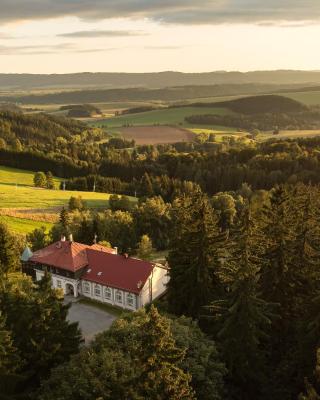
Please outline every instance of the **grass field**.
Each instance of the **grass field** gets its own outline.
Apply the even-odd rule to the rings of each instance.
[[[48,232],[53,225],[52,223],[37,221],[21,218],[16,218],[14,217],[1,215],[0,217],[0,221],[6,223],[10,228],[13,232],[24,235],[29,233],[33,231],[35,229],[44,226],[47,230]]]
[[[0,166],[0,184],[17,185],[29,186],[33,186],[33,179],[35,172],[32,171],[22,170]],[[61,179],[57,178],[54,178],[54,181],[57,188],[58,188],[60,183]]]
[[[287,97],[300,102],[304,104],[309,106],[316,105],[320,105],[320,91],[307,91],[305,92],[281,93],[283,95]]]
[[[81,196],[89,208],[107,208],[110,195],[105,193],[100,193],[73,191],[51,190],[33,188],[33,180],[34,172],[30,171],[26,171],[0,166],[0,218],[7,223],[12,230],[18,233],[27,233],[36,228],[44,225],[48,228],[52,227],[52,222],[57,219],[57,214],[62,206],[67,206],[71,196]],[[59,179],[55,178],[56,184],[58,188]]]
[[[277,135],[275,135],[271,132],[266,132],[259,134],[258,138],[256,139],[259,141],[263,141],[271,139],[287,139],[315,137],[320,136],[320,130],[283,130]]]
[[[180,108],[173,108],[157,110],[134,114],[122,115],[115,117],[92,122],[92,124],[101,126],[104,125],[110,128],[119,128],[127,125],[140,126],[165,125],[177,125],[186,127],[191,126],[184,121],[187,116],[203,114],[214,114],[221,115],[230,114],[229,110],[222,108],[206,107],[202,108],[194,107],[182,107]]]

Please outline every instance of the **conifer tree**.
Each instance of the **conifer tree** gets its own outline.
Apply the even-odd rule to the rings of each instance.
[[[219,252],[225,240],[225,234],[221,234],[218,227],[218,217],[214,212],[206,195],[198,191],[191,197],[182,197],[176,201],[173,207],[173,226],[168,260],[170,267],[170,280],[168,284],[168,298],[170,310],[177,314],[184,314],[196,318],[203,312],[202,307],[208,304],[219,290],[216,272],[219,264]]]
[[[68,235],[70,233],[70,229],[69,227],[70,223],[70,219],[68,211],[63,207],[60,213],[60,217],[59,220],[62,230],[64,234],[64,235]]]
[[[299,397],[299,400],[320,400],[320,394],[319,390],[320,380],[320,349],[317,350],[316,359],[316,366],[314,371],[314,375],[317,387],[314,386],[316,385],[311,384],[308,379],[305,379],[305,393],[301,393]]]
[[[3,223],[0,222],[0,278],[10,272],[17,270],[19,267],[19,254],[14,237],[10,233],[7,226]]]
[[[9,394],[13,394],[14,389],[16,385],[19,381],[19,376],[14,373],[21,367],[21,361],[18,352],[13,343],[12,339],[11,334],[7,329],[5,325],[5,320],[0,311],[0,399],[3,395],[7,395],[9,399]]]
[[[257,398],[260,386],[264,379],[264,353],[262,344],[266,337],[271,324],[272,312],[272,306],[262,299],[258,290],[259,286],[259,274],[262,261],[259,255],[261,254],[263,243],[250,214],[250,209],[246,207],[231,236],[228,246],[228,254],[221,268],[220,273],[221,280],[225,285],[227,295],[225,299],[216,301],[211,304],[210,308],[214,315],[217,340],[221,342],[223,356],[226,362],[233,393],[237,399]]]
[[[140,379],[139,377],[141,394],[143,398],[154,399],[161,399],[184,400],[182,399],[190,400],[194,398],[193,392],[189,384],[191,380],[191,376],[180,369],[177,364],[184,358],[185,352],[177,347],[170,329],[170,323],[166,318],[162,317],[153,305],[150,310],[145,321],[141,327],[142,336],[141,338],[144,345],[138,354],[142,371]]]
[[[71,355],[78,352],[81,339],[78,324],[68,322],[67,317],[69,306],[64,304],[60,293],[51,287],[51,277],[46,273],[43,280],[34,285],[30,278],[22,275],[8,278],[0,291],[0,307],[6,317],[6,325],[11,334],[14,346],[18,349],[23,365],[16,372],[25,378],[20,388],[23,392],[28,393],[36,387],[41,379],[48,376],[52,368],[69,359]]]

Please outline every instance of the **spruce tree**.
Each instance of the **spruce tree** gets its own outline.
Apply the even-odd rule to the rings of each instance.
[[[221,234],[218,227],[218,218],[211,206],[208,197],[198,190],[192,197],[182,197],[176,201],[173,207],[173,228],[171,234],[170,252],[168,258],[170,269],[170,280],[168,284],[168,298],[170,310],[178,315],[182,314],[196,318],[203,312],[203,306],[207,305],[214,297],[219,290],[216,272],[219,264],[219,255],[225,239],[225,234]]]
[[[220,270],[220,277],[225,286],[226,298],[212,302],[210,309],[214,315],[212,319],[216,332],[216,336],[222,347],[222,352],[227,365],[230,382],[230,390],[237,399],[246,399],[257,398],[261,384],[264,380],[264,371],[265,354],[263,348],[263,343],[268,335],[268,331],[271,325],[272,311],[272,306],[262,299],[259,290],[259,276],[262,260],[260,256],[263,244],[261,237],[251,217],[250,211],[247,206],[232,232],[228,245],[228,254]]]
[[[0,398],[5,395],[9,399],[9,395],[13,394],[15,387],[20,380],[18,375],[15,373],[21,366],[21,360],[19,356],[17,348],[14,346],[10,331],[7,330],[5,323],[5,319],[0,312]]]
[[[6,325],[11,334],[13,344],[18,349],[23,365],[16,371],[24,378],[24,382],[20,386],[21,392],[27,394],[37,387],[41,379],[48,376],[52,368],[68,360],[71,355],[78,352],[81,341],[81,336],[77,324],[68,322],[67,317],[69,306],[64,304],[60,293],[51,287],[51,278],[49,274],[44,275],[43,280],[34,285],[30,278],[23,275],[17,274],[17,276],[10,276],[6,281],[0,291],[0,307],[6,317]]]
[[[16,242],[14,238],[10,233],[8,228],[5,224],[0,222],[0,279],[9,273],[14,271],[18,269],[20,265],[19,258],[19,252],[17,248]]]

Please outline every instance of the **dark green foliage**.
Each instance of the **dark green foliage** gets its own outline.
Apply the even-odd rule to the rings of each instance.
[[[317,353],[316,362],[316,366],[314,372],[314,376],[316,383],[315,387],[312,383],[310,383],[308,379],[305,379],[305,393],[301,393],[299,397],[299,400],[320,400],[319,388],[320,380],[320,351],[318,348]]]
[[[51,288],[51,276],[47,274],[36,286],[26,277],[18,275],[10,277],[0,290],[0,306],[4,316],[6,329],[10,331],[13,344],[18,351],[22,364],[15,372],[23,376],[23,382],[18,386],[18,391],[25,394],[37,387],[41,379],[49,375],[50,369],[68,360],[70,356],[78,351],[81,337],[77,324],[69,323],[66,319],[69,307],[63,304],[63,300],[59,294]]]
[[[19,252],[19,248],[16,240],[9,231],[7,226],[3,223],[0,222],[0,279],[8,273],[18,270],[20,267]]]
[[[171,311],[177,314],[182,314],[196,318],[203,312],[202,307],[208,304],[214,297],[218,290],[218,279],[216,274],[218,265],[218,249],[222,247],[223,235],[220,234],[218,226],[218,217],[214,212],[207,197],[200,192],[196,192],[193,196],[180,198],[173,204],[173,228],[171,233],[170,246],[170,250],[168,260],[170,267],[170,280],[168,284],[168,295],[169,307]]]
[[[128,399],[173,400],[193,399],[194,395],[190,383],[191,377],[179,367],[185,356],[185,349],[177,347],[175,340],[170,328],[170,320],[160,315],[152,306],[150,312],[141,311],[121,318],[114,323],[110,330],[98,336],[91,348],[85,349],[69,363],[56,369],[49,380],[43,384],[39,400],[47,400],[61,398],[67,400],[76,398],[80,400],[94,400],[100,398],[118,400]]]
[[[224,102],[215,103],[217,107],[225,107],[230,109],[233,111],[244,114],[274,113],[279,113],[296,112],[303,111],[307,109],[307,107],[297,101],[287,97],[276,95],[264,95],[260,96],[250,96]]]
[[[48,236],[46,233],[46,228],[44,227],[40,227],[42,228],[37,228],[32,232],[28,234],[27,234],[26,238],[28,243],[30,244],[32,251],[36,251],[45,247],[48,245]]]
[[[189,373],[192,377],[191,384],[195,392],[197,399],[214,400],[224,399],[224,383],[223,378],[226,373],[226,369],[220,358],[214,341],[208,339],[195,322],[188,318],[184,317],[176,318],[172,319],[171,326],[171,330],[175,339],[176,345],[180,348],[186,348],[186,353],[184,358],[179,365],[184,371]]]
[[[226,289],[226,298],[222,300],[216,300],[210,308],[215,315],[215,322],[216,336],[221,345],[223,357],[227,365],[230,380],[229,389],[234,399],[245,399],[258,398],[262,386],[265,382],[265,369],[266,355],[263,345],[271,326],[272,308],[261,296],[259,292],[259,274],[263,261],[261,257],[263,245],[251,216],[249,209],[245,208],[231,235],[228,245],[226,257],[222,264],[220,271],[220,278]]]
[[[157,249],[160,250],[166,249],[168,245],[171,227],[170,204],[165,203],[159,195],[158,197],[149,198],[143,203],[138,206],[134,211],[135,223],[137,231],[137,235],[140,236],[147,234],[151,238],[152,242]]]
[[[49,189],[55,189],[55,186],[53,176],[51,172],[49,170],[46,174],[46,188]]]
[[[37,172],[34,176],[34,186],[40,188],[45,188],[47,185],[47,180],[46,175],[42,172]]]
[[[116,210],[125,211],[129,211],[133,209],[132,203],[128,197],[123,195],[121,196],[114,194],[109,197],[109,206],[112,211],[118,211]]]
[[[81,211],[85,209],[86,208],[86,204],[85,203],[82,199],[81,196],[76,197],[72,196],[69,200],[68,207],[69,211],[72,211],[70,212],[77,210]],[[62,222],[61,219],[60,222]]]

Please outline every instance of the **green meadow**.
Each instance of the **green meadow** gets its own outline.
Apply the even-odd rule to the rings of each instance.
[[[122,115],[97,121],[91,122],[95,125],[103,126],[104,125],[109,128],[117,128],[129,125],[134,126],[170,125],[177,125],[186,127],[190,126],[184,120],[187,116],[203,114],[214,114],[221,115],[230,114],[229,110],[224,108],[206,107],[182,107],[180,108],[167,108],[155,110],[139,113]]]
[[[33,180],[34,172],[21,170],[0,166],[0,219],[8,224],[9,228],[16,233],[26,234],[38,227],[43,226],[50,229],[53,221],[57,219],[59,211],[62,206],[67,206],[71,196],[81,196],[89,208],[107,208],[110,194],[93,192],[68,191],[58,190],[60,179],[55,178],[56,190],[41,189],[33,187]]]

